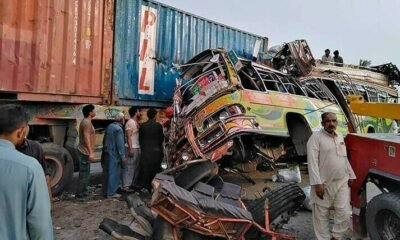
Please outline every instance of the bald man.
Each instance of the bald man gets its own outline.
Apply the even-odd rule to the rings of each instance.
[[[323,129],[314,133],[310,138],[307,144],[307,152],[309,175],[311,190],[311,199],[313,218],[314,231],[318,240],[327,240],[342,239],[350,224],[350,187],[353,181],[356,177],[348,160],[346,148],[342,134],[335,131],[337,126],[337,118],[335,113],[327,112],[321,115]],[[329,229],[329,209],[334,207],[334,224],[332,230]]]
[[[103,196],[106,198],[115,198],[122,197],[117,192],[121,185],[121,171],[123,167],[127,164],[125,156],[124,132],[123,127],[125,119],[124,114],[120,112],[115,117],[115,122],[111,123],[105,130],[103,141],[102,163],[103,171]]]

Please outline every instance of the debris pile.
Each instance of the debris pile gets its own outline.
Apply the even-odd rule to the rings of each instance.
[[[300,207],[305,198],[303,191],[296,184],[289,184],[268,192],[256,199],[241,201],[241,187],[232,183],[222,182],[222,188],[218,191],[213,186],[200,182],[195,185],[191,191],[187,190],[176,185],[172,176],[162,174],[158,174],[153,182],[154,192],[148,208],[138,195],[133,194],[128,196],[126,200],[134,219],[129,226],[123,225],[107,218],[100,224],[100,229],[118,239],[191,239],[196,236],[200,239],[207,239],[207,237],[220,237],[228,239],[240,239],[244,238],[255,239],[265,236],[279,237],[283,239],[295,239],[288,235],[276,232],[273,229],[288,221],[290,215]]]

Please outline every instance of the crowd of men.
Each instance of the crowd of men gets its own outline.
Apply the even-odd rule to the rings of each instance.
[[[147,110],[147,121],[139,125],[140,110],[132,106],[129,110],[130,119],[125,123],[125,115],[120,111],[115,117],[115,121],[108,126],[105,130],[103,141],[103,149],[101,158],[101,162],[103,170],[102,184],[103,188],[103,196],[107,198],[116,198],[121,197],[121,193],[136,191],[144,189],[151,192],[151,182],[155,175],[161,171],[161,165],[163,157],[163,147],[164,135],[162,125],[156,121],[157,110],[151,109]],[[96,115],[94,106],[90,104],[85,106],[82,110],[84,117],[80,124],[79,131],[79,145],[78,145],[80,165],[79,184],[76,197],[83,199],[89,196],[87,189],[89,183],[90,169],[90,161],[94,161],[94,149],[95,133],[93,125],[91,121]]]
[[[0,106],[0,175],[0,239],[53,239],[53,232],[48,184],[43,151],[39,144],[26,140],[29,130],[28,123],[29,119],[28,115],[22,107],[14,104]],[[312,187],[311,196],[314,229],[317,239],[341,239],[350,226],[350,186],[356,177],[348,161],[346,147],[342,135],[336,131],[337,119],[334,113],[326,112],[321,115],[323,129],[313,134],[308,141],[307,149],[310,183]],[[155,121],[157,112],[153,108],[147,111],[148,122],[139,123],[140,114],[138,109],[131,107],[129,111],[130,118],[125,125],[125,115],[119,112],[115,117],[115,121],[106,127],[103,142],[102,162],[103,172],[103,195],[107,198],[120,197],[118,191],[151,190],[151,181],[160,170],[163,157],[163,141],[164,137],[162,125]],[[90,162],[94,160],[95,131],[91,120],[97,115],[94,105],[85,105],[82,110],[84,117],[79,126],[79,143],[78,147],[80,164],[79,183],[76,198],[84,198],[88,196],[87,189],[89,183],[90,169]],[[333,228],[329,228],[329,216],[331,208],[335,208],[333,216],[334,221]]]
[[[53,230],[51,214],[51,200],[50,177],[47,168],[43,150],[40,144],[27,138],[29,131],[28,123],[29,119],[28,113],[21,106],[14,104],[9,104],[0,106],[0,165],[0,239],[53,239]],[[119,112],[115,117],[115,121],[106,127],[103,142],[103,150],[101,159],[103,170],[103,196],[107,198],[120,197],[119,191],[151,190],[151,182],[155,175],[161,171],[161,165],[163,157],[163,145],[164,137],[162,125],[155,121],[157,112],[153,108],[147,111],[148,121],[139,125],[140,111],[132,106],[129,110],[130,118],[125,125],[125,115]],[[95,160],[94,150],[95,142],[95,130],[91,120],[97,115],[94,105],[89,104],[82,108],[84,119],[80,122],[79,133],[78,155],[80,166],[79,179],[75,198],[84,199],[89,197],[88,188],[90,177],[90,163]]]

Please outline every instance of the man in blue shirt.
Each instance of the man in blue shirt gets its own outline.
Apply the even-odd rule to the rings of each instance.
[[[25,138],[28,124],[28,115],[22,107],[14,104],[0,105],[0,205],[0,239],[53,239],[53,230],[50,209],[50,201],[44,173],[42,168],[38,161],[17,151],[14,147],[21,145]]]
[[[115,117],[116,121],[110,124],[105,130],[103,141],[102,163],[103,173],[103,193],[104,197],[109,198],[117,198],[122,196],[117,192],[121,186],[121,170],[127,163],[125,156],[125,150],[124,133],[123,126],[125,118],[124,119],[124,114],[120,112]]]

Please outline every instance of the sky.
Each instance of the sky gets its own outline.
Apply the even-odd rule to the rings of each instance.
[[[331,55],[337,48],[345,63],[358,64],[360,59],[369,59],[375,65],[391,62],[400,67],[400,0],[273,0],[157,0],[160,2],[191,13],[246,31],[269,38],[269,46],[272,46],[298,39],[306,39],[312,50],[314,58],[321,58],[326,48],[331,49]]]

